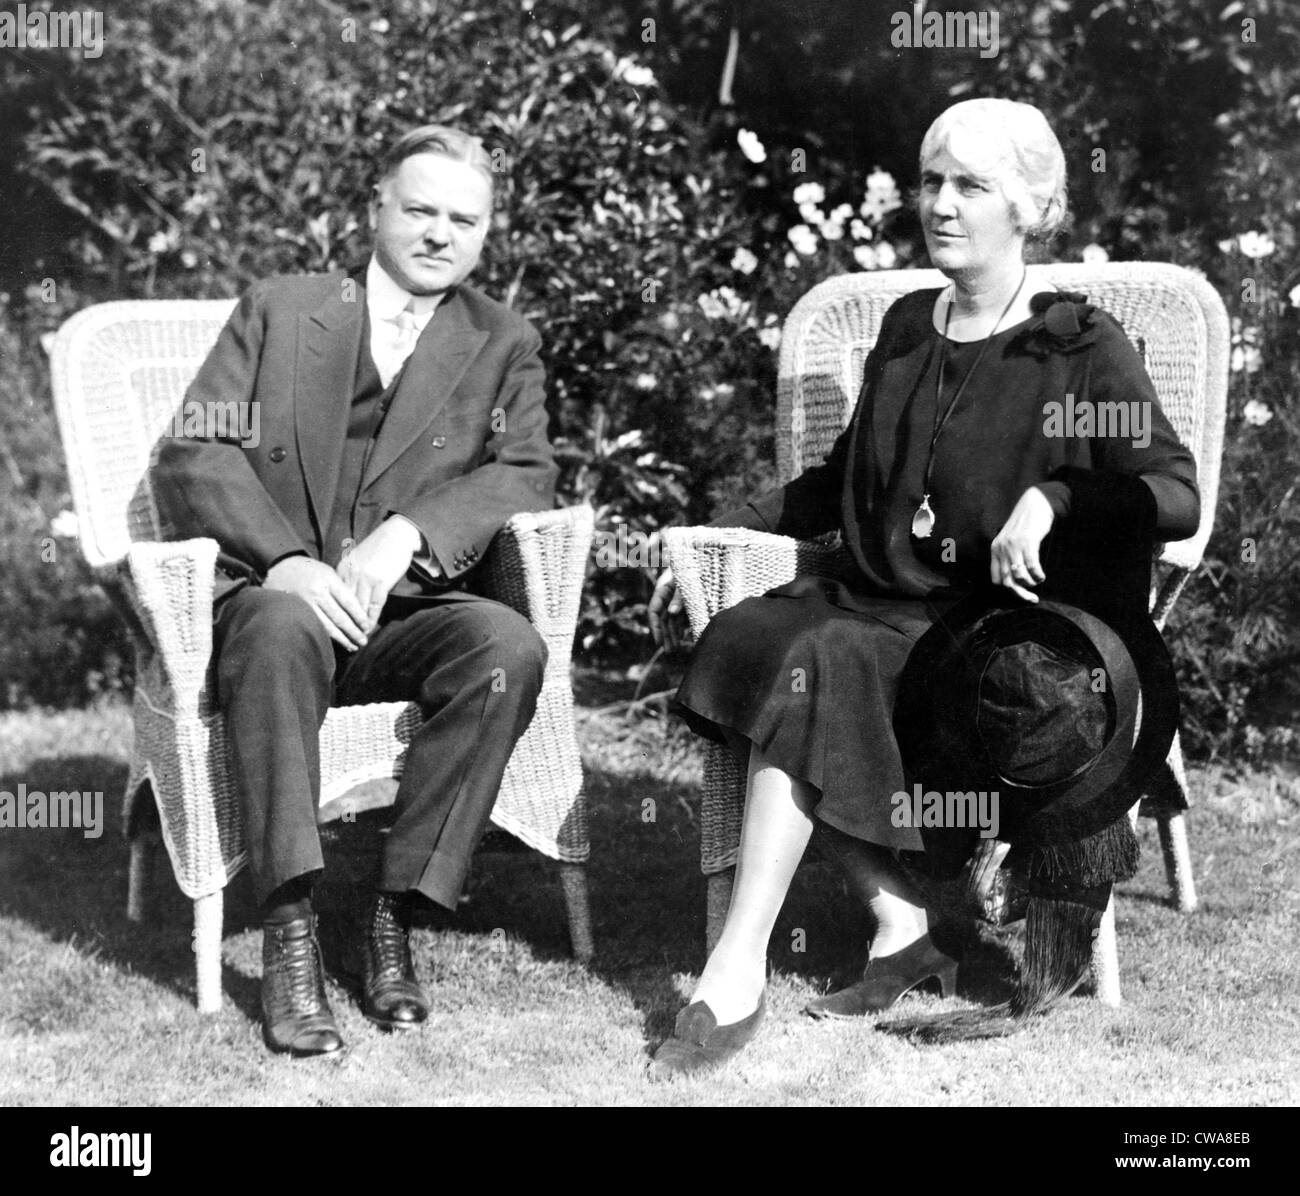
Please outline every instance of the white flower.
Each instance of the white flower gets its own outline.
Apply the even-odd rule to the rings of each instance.
[[[614,76],[633,87],[646,87],[654,85],[655,79],[653,72],[650,68],[637,65],[633,59],[626,57],[618,60],[614,69]]]
[[[1275,244],[1270,236],[1253,231],[1249,231],[1240,235],[1237,240],[1238,247],[1245,256],[1252,259],[1261,259],[1272,254],[1275,249]]]
[[[758,265],[758,259],[754,253],[745,247],[737,247],[730,262],[731,268],[745,275],[753,274]]]
[[[783,259],[783,263],[786,269],[791,270],[796,269],[800,264],[799,255],[792,250],[786,253]]]
[[[172,247],[172,241],[168,233],[160,230],[151,235],[148,242],[148,251],[154,254],[162,254],[168,252]]]
[[[387,33],[391,27],[389,21],[383,17],[370,21],[369,27],[371,31],[380,34]]]
[[[799,205],[799,213],[803,221],[809,225],[819,225],[827,219],[826,215],[816,203],[806,202]]]
[[[877,268],[877,256],[875,248],[870,245],[859,245],[854,248],[853,255],[856,262],[865,270],[871,270]]]
[[[773,325],[763,328],[758,333],[758,338],[763,345],[769,349],[774,351],[778,349],[782,338],[782,331],[779,325]]]
[[[1246,422],[1254,426],[1263,426],[1273,418],[1273,413],[1267,405],[1258,400],[1249,400],[1243,408],[1243,417]]]
[[[657,382],[657,376],[648,372],[642,372],[637,375],[634,381],[636,389],[644,391],[649,391],[655,389]]]
[[[1292,306],[1300,307],[1300,284],[1296,284],[1287,295]]]
[[[824,187],[820,183],[812,182],[806,182],[796,187],[793,193],[794,202],[801,206],[805,204],[820,205],[826,198]]]
[[[866,191],[864,201],[858,210],[863,218],[878,221],[886,214],[900,207],[902,203],[901,196],[892,175],[877,168],[868,175],[866,182]]]
[[[699,297],[698,303],[706,317],[710,319],[722,319],[726,318],[739,319],[748,311],[749,304],[741,299],[731,287],[720,287],[709,293]]]
[[[818,241],[817,234],[805,224],[799,224],[791,227],[788,231],[787,236],[796,251],[805,256],[810,256],[816,253],[818,248]]]
[[[742,300],[732,288],[725,286],[717,289],[715,293],[725,305],[728,314],[733,318],[741,318],[749,310],[750,304]]]
[[[828,241],[837,241],[843,238],[844,234],[844,228],[842,223],[832,219],[822,223],[819,230],[823,238]]]
[[[886,241],[882,241],[876,248],[876,259],[878,268],[886,270],[893,269],[897,261],[897,255],[892,245]]]
[[[713,320],[725,318],[727,313],[724,305],[715,297],[715,293],[701,294],[697,302],[702,312],[706,318]]]
[[[767,160],[767,151],[755,133],[747,129],[741,128],[737,134],[737,142],[743,154],[751,163],[760,164]]]
[[[79,530],[79,522],[76,513],[68,508],[57,514],[50,522],[50,530],[56,537],[72,539],[77,537]]]
[[[830,213],[830,219],[842,224],[853,216],[853,206],[847,203],[842,203]]]
[[[182,265],[188,269],[194,269],[198,264],[198,256],[194,251],[186,249],[180,254]]]
[[[850,223],[850,233],[855,240],[863,241],[870,240],[873,234],[869,226],[862,219],[854,218]]]
[[[1217,245],[1220,251],[1226,254],[1232,252],[1236,245],[1235,239],[1229,238],[1218,242]]]
[[[1091,243],[1082,250],[1082,262],[1089,264],[1097,264],[1109,261],[1109,254],[1105,248],[1095,243]]]
[[[866,190],[869,195],[879,195],[885,197],[897,197],[898,189],[895,180],[891,174],[876,167],[866,178]]]
[[[1235,372],[1245,372],[1251,375],[1260,369],[1262,362],[1262,358],[1258,348],[1250,344],[1234,346],[1230,354],[1230,371]]]

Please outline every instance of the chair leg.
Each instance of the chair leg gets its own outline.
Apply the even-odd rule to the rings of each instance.
[[[707,876],[706,924],[706,951],[711,953],[720,938],[730,906],[735,872],[734,867]]]
[[[1115,897],[1112,893],[1093,944],[1092,967],[1096,997],[1106,1005],[1119,1006],[1122,1000],[1118,964],[1117,939],[1115,921]]]
[[[156,839],[150,832],[143,832],[130,839],[127,908],[127,919],[132,922],[142,922],[146,916],[149,891],[157,845]]]
[[[1197,906],[1197,897],[1193,876],[1184,814],[1181,809],[1158,810],[1156,818],[1171,896],[1176,909],[1185,913],[1194,911]],[[1176,735],[1168,757],[1168,772],[1182,800],[1179,804],[1186,805],[1187,782],[1180,741]]]
[[[194,918],[193,945],[196,961],[198,1012],[202,1014],[218,1013],[222,1006],[221,963],[221,947],[223,920],[223,891],[219,891],[194,899]]]
[[[1193,877],[1184,814],[1180,812],[1162,812],[1157,815],[1157,824],[1172,900],[1179,911],[1186,913],[1194,911],[1197,907],[1198,900]]]
[[[594,947],[588,894],[587,871],[585,864],[561,863],[559,867],[561,882],[566,904],[571,942],[574,955],[579,961],[586,962],[594,957]]]

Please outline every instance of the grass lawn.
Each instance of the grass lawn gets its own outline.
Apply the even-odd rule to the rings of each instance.
[[[736,1104],[963,1105],[1274,1105],[1295,1103],[1300,1092],[1300,781],[1294,775],[1232,777],[1219,770],[1195,770],[1190,830],[1201,909],[1187,917],[1169,908],[1154,824],[1140,824],[1145,859],[1138,877],[1121,887],[1118,917],[1125,1005],[1115,1010],[1080,996],[1015,1038],[926,1049],[873,1032],[873,1023],[814,1022],[799,1013],[804,1000],[862,964],[870,925],[826,865],[804,866],[772,939],[768,1021],[752,1046],[722,1074],[668,1086],[650,1086],[642,1076],[649,1054],[667,1033],[703,962],[704,881],[698,870],[699,763],[688,735],[651,718],[633,722],[599,707],[621,693],[586,678],[581,730],[592,808],[591,886],[598,955],[588,968],[570,959],[559,883],[551,863],[532,852],[480,851],[466,902],[455,916],[431,914],[414,934],[418,969],[436,1004],[429,1025],[419,1034],[386,1037],[361,1017],[349,982],[331,980],[331,999],[350,1049],[338,1060],[293,1061],[271,1055],[261,1044],[258,1007],[260,944],[245,876],[227,889],[223,1012],[203,1019],[194,1012],[189,907],[160,858],[151,919],[137,927],[124,914],[128,854],[118,818],[130,733],[129,711],[118,703],[89,711],[0,715],[0,788],[104,790],[106,831],[95,841],[76,830],[0,829],[0,1105]],[[1016,928],[982,934],[963,965],[958,1002],[1000,1000],[1009,990],[1021,938]],[[334,881],[322,893],[323,917],[336,925],[351,909],[354,878],[371,864],[378,832],[358,823],[326,848]]]

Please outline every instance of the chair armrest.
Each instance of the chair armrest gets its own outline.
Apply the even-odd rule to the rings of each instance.
[[[175,542],[136,542],[130,546],[127,556],[128,570],[118,580],[160,662],[163,678],[172,693],[176,715],[196,715],[200,708],[212,647],[212,610],[217,542],[209,537]]]
[[[512,517],[494,539],[482,563],[482,585],[488,595],[510,606],[526,617],[541,633],[552,653],[567,662],[571,657],[588,557],[591,551],[595,514],[590,506],[581,505],[542,512],[523,512]]]
[[[808,541],[740,528],[689,527],[664,529],[663,542],[694,633],[698,636],[713,616],[748,597],[758,596],[805,573],[837,578],[847,573],[848,556],[840,545]]]

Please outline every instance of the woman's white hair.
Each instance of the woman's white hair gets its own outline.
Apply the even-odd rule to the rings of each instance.
[[[1017,227],[1030,240],[1047,240],[1061,228],[1067,214],[1066,167],[1062,146],[1041,111],[1028,103],[992,98],[965,100],[949,107],[930,125],[919,150],[921,165],[945,148],[966,165],[992,177],[1005,195]]]

